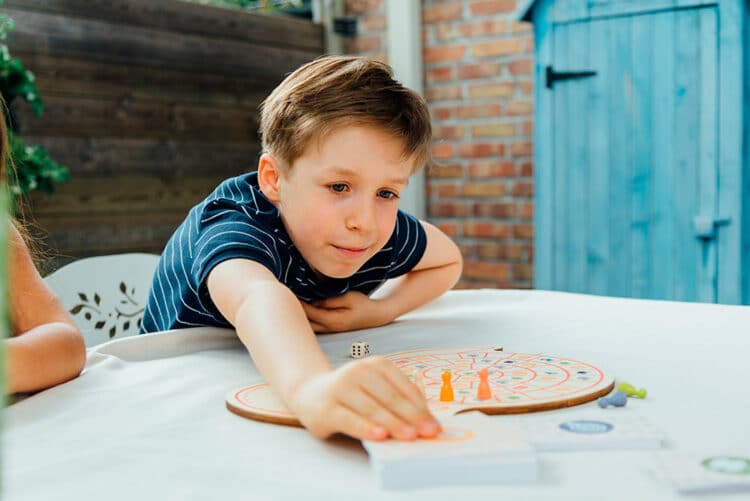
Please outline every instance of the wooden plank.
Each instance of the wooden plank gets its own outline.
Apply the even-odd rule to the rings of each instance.
[[[589,49],[590,53],[590,68],[598,73],[590,82],[590,97],[587,106],[589,117],[589,125],[587,140],[589,147],[588,203],[587,207],[588,219],[587,251],[588,273],[588,292],[603,295],[607,295],[609,280],[607,272],[610,255],[608,242],[610,237],[609,216],[609,171],[611,162],[610,153],[610,120],[608,102],[612,90],[609,85],[611,77],[609,46],[611,47],[610,25],[608,21],[592,21],[590,25]]]
[[[534,12],[535,41],[537,49],[535,72],[536,81],[535,92],[534,165],[535,186],[534,211],[534,286],[538,289],[554,289],[554,255],[553,246],[555,238],[554,209],[554,191],[555,167],[552,155],[554,144],[553,112],[554,94],[543,85],[546,66],[552,64],[553,38],[552,25],[548,22],[551,0],[541,0]]]
[[[234,39],[250,43],[300,48],[323,53],[325,45],[323,25],[289,17],[262,15],[236,9],[228,9],[171,0],[6,0],[3,7],[83,18],[93,18],[118,24],[127,24],[175,32],[213,37]]]
[[[631,186],[630,262],[630,297],[645,298],[653,297],[650,286],[652,270],[651,224],[652,220],[651,203],[653,195],[652,179],[653,171],[653,145],[652,110],[651,106],[653,78],[652,70],[654,45],[654,36],[653,15],[632,17],[631,43],[632,51],[630,65],[632,69],[631,117],[632,135],[631,151],[632,165],[630,186]]]
[[[697,12],[699,31],[696,38],[700,55],[700,85],[698,183],[698,198],[697,214],[715,217],[718,213],[717,131],[718,90],[716,83],[718,75],[717,19],[715,9],[705,9]],[[717,239],[713,239],[706,241],[702,241],[696,267],[696,300],[704,302],[716,302],[717,290]]]
[[[165,68],[140,67],[135,65],[114,64],[63,57],[52,57],[41,54],[13,51],[35,75],[35,82],[42,96],[86,96],[92,98],[146,102],[153,101],[173,103],[175,102],[226,107],[233,106],[257,109],[262,100],[271,92],[283,75],[236,76],[189,71],[172,70]]]
[[[102,255],[129,252],[151,252],[160,253],[169,238],[180,223],[184,220],[185,214],[181,212],[159,212],[131,214],[92,216],[74,216],[39,218],[35,222],[45,235],[40,241],[48,248],[54,249],[54,255],[61,257],[81,257],[93,255]]]
[[[107,101],[78,96],[50,96],[45,99],[46,107],[43,117],[36,117],[27,105],[21,102],[13,103],[12,107],[22,134],[37,135],[52,135],[60,137],[147,137],[155,139],[167,139],[238,142],[252,140],[257,137],[259,124],[256,110],[228,107],[205,106],[176,103],[140,102],[127,100]]]
[[[675,12],[667,12],[654,15],[654,53],[652,70],[653,78],[652,110],[654,123],[653,130],[653,187],[652,222],[653,266],[651,272],[651,287],[652,297],[660,299],[670,299],[674,297],[674,284],[676,272],[675,257],[679,245],[675,239],[674,201],[675,163],[675,117],[674,112],[676,104],[675,27]]]
[[[589,169],[588,149],[586,140],[589,134],[588,111],[587,99],[591,78],[566,80],[555,85],[566,89],[567,111],[566,123],[567,159],[566,177],[567,191],[565,196],[567,208],[567,290],[574,292],[588,292],[587,267],[587,229],[588,225],[587,196]],[[567,32],[567,64],[559,69],[565,71],[590,70],[589,51],[589,23],[578,23],[568,27]]]
[[[16,28],[11,35],[10,44],[13,49],[22,52],[34,52],[50,56],[59,56],[115,63],[144,66],[237,75],[251,75],[265,72],[276,75],[282,75],[319,56],[320,51],[305,51],[268,45],[262,45],[223,39],[209,39],[199,36],[117,24],[96,20],[67,17],[39,12],[5,9],[5,13],[15,20]]]
[[[572,181],[568,176],[568,157],[569,135],[575,133],[568,128],[568,122],[571,111],[568,106],[568,86],[558,85],[553,88],[554,112],[553,126],[554,142],[554,158],[553,162],[554,176],[554,200],[553,204],[554,216],[554,283],[553,288],[557,290],[567,290],[569,284],[568,279],[569,254],[568,233],[570,217],[568,210],[568,183]],[[567,68],[569,63],[569,27],[565,25],[553,27],[553,63],[556,68]]]
[[[587,21],[617,17],[642,15],[670,11],[677,9],[688,9],[714,7],[718,4],[720,0],[593,0],[584,2],[580,0],[565,0],[560,2],[560,6],[556,8],[553,19],[555,23],[565,23]]]
[[[746,1],[741,0],[721,0],[718,39],[719,47],[719,93],[718,110],[719,115],[718,148],[719,190],[718,215],[731,217],[731,224],[718,229],[718,302],[732,304],[750,304],[750,149],[743,150],[743,130],[745,135],[745,145],[750,145],[750,129],[744,121],[750,114],[745,75],[749,66],[750,42],[748,38]]]
[[[618,18],[607,21],[611,23],[610,72],[610,86],[611,90],[609,102],[610,130],[610,149],[609,218],[610,233],[609,238],[610,260],[608,264],[609,288],[609,295],[629,297],[631,292],[630,287],[631,258],[630,233],[631,214],[630,201],[630,191],[632,159],[630,146],[633,134],[631,114],[632,104],[632,83],[631,18]]]
[[[126,173],[133,176],[153,176],[165,181],[176,182],[183,178],[210,174],[223,177],[230,177],[256,169],[261,147],[259,141],[252,141],[234,143],[163,140],[147,138],[106,138],[25,136],[26,143],[43,146],[54,160],[65,165],[70,169],[72,178],[112,178]]]
[[[223,181],[223,177],[214,175],[190,176],[175,180],[166,181],[152,176],[134,176],[128,174],[104,178],[73,178],[67,183],[59,187],[53,196],[36,193],[29,200],[34,216],[41,219],[68,216],[90,216],[162,212],[181,212],[186,216],[189,209],[201,201]],[[117,186],[117,190],[112,190],[112,186]]]
[[[676,67],[675,148],[675,165],[676,169],[673,189],[675,193],[676,248],[675,257],[675,289],[672,299],[677,300],[694,301],[696,297],[696,268],[699,244],[696,238],[693,223],[697,207],[697,159],[699,155],[698,145],[699,141],[698,112],[700,108],[700,84],[699,61],[700,55],[695,38],[699,29],[698,16],[695,11],[678,11],[676,15]]]

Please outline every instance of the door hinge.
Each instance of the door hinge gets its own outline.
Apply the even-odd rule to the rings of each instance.
[[[697,238],[704,240],[711,240],[716,238],[716,229],[721,226],[728,226],[731,222],[731,217],[726,217],[695,216],[694,221],[694,230]]]

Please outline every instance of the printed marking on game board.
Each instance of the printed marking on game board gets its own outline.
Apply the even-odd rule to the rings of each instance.
[[[539,411],[572,406],[591,401],[610,392],[614,386],[614,379],[596,366],[574,359],[536,353],[532,354],[496,351],[491,347],[451,348],[427,350],[413,350],[384,356],[409,376],[416,370],[420,371],[425,397],[432,412],[454,414],[476,410],[489,414],[513,414]],[[226,404],[229,410],[245,417],[284,424],[299,424],[266,383],[237,390],[228,394]],[[491,398],[484,400],[477,399],[478,369],[488,367]],[[451,384],[454,388],[454,401],[440,403],[439,398],[442,385],[441,375],[446,368],[451,370]],[[470,369],[454,370],[466,361],[474,361]]]

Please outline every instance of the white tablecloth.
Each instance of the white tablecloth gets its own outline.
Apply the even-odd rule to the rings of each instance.
[[[12,405],[4,413],[2,454],[3,500],[73,500],[344,499],[405,499],[414,500],[457,499],[602,499],[615,500],[680,499],[679,495],[648,472],[652,451],[599,451],[540,454],[541,479],[535,483],[488,487],[423,489],[397,492],[380,491],[360,443],[343,438],[320,442],[302,429],[253,422],[226,411],[224,401],[227,391],[262,379],[233,331],[206,328],[154,334],[110,342],[90,350],[86,371],[80,378]],[[649,391],[647,400],[631,399],[623,412],[639,413],[667,432],[669,449],[750,456],[750,377],[750,307],[743,307],[620,299],[540,291],[454,291],[384,328],[318,337],[323,348],[335,365],[347,362],[350,341],[367,340],[376,355],[418,348],[502,344],[506,351],[560,355],[586,361]]]

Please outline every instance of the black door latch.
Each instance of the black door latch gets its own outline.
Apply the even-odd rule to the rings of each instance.
[[[552,66],[549,64],[546,68],[546,86],[548,89],[552,89],[556,81],[560,81],[590,77],[595,76],[598,72],[589,70],[574,72],[556,72]]]

